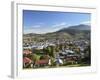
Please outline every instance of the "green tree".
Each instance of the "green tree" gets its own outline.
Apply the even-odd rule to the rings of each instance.
[[[85,56],[83,60],[82,61],[88,64],[91,64],[91,48],[89,44],[85,50],[84,49]]]

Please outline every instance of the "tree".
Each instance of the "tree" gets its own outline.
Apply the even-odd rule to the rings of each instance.
[[[31,58],[30,59],[34,62],[38,61],[40,58],[41,57],[36,54],[31,54]]]
[[[62,51],[63,46],[61,43],[59,46],[60,51],[61,49]]]
[[[77,54],[80,54],[80,48],[76,48],[75,51]]]
[[[84,59],[83,57],[82,62],[86,63],[87,64],[91,64],[91,48],[89,44],[86,49],[85,47],[84,53],[85,53]]]
[[[50,55],[53,57],[55,57],[55,46],[50,46],[51,50]]]
[[[56,49],[55,47],[57,53],[58,51],[59,53],[59,45],[56,45]]]

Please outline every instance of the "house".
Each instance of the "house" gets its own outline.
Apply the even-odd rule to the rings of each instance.
[[[26,50],[23,50],[23,54],[29,55],[27,54],[32,54],[32,51],[28,49],[24,49]]]
[[[25,46],[22,48],[27,49],[31,49],[33,47],[29,46]]]
[[[43,46],[37,46],[37,49],[43,49],[45,47]]]
[[[26,57],[24,57],[23,60],[23,67],[26,68],[31,66],[32,60]]]
[[[23,63],[31,63],[32,61],[32,60],[26,57],[23,58]]]
[[[36,61],[34,67],[46,66],[50,64],[50,61],[46,59],[44,59]]]

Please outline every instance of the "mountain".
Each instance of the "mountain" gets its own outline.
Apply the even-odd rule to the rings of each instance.
[[[81,24],[79,25],[71,26],[66,29],[71,29],[84,30],[90,30],[90,26],[88,25]]]
[[[90,26],[89,25],[79,24],[81,25],[70,26],[66,28],[64,28],[56,32],[57,33],[65,33],[70,35],[72,37],[70,38],[76,39],[85,38],[83,39],[87,38],[85,39],[90,39]]]
[[[86,39],[90,40],[90,27],[91,26],[87,25],[79,24],[81,25],[70,26],[66,28],[61,29],[55,32],[43,34],[33,34],[35,33],[24,34],[24,37],[28,38],[26,37],[31,37],[32,39],[37,41],[46,40],[52,40],[61,39],[59,40],[64,39]]]

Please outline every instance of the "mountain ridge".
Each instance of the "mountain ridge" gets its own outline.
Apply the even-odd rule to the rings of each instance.
[[[82,39],[80,38],[84,39],[87,38],[85,39],[90,39],[90,26],[88,25],[79,24],[81,25],[70,26],[66,28],[64,28],[54,32],[43,34],[36,34],[34,33],[24,34],[24,36],[29,37],[33,37],[33,39],[38,39],[36,40],[41,39],[45,40],[56,39]]]

